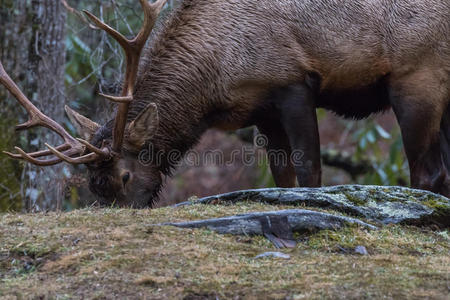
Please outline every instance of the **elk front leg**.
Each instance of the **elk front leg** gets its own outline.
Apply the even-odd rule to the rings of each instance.
[[[444,159],[448,154],[441,151],[446,148],[442,143],[446,141],[442,139],[441,126],[443,117],[448,105],[447,82],[441,78],[438,73],[428,69],[424,69],[399,78],[393,77],[390,82],[390,95],[393,108],[401,128],[405,151],[409,162],[411,182],[412,187],[428,190],[450,197],[450,176]]]
[[[268,144],[266,148],[272,174],[277,187],[290,188],[295,186],[295,178],[296,176],[294,167],[291,161],[291,149],[288,138],[280,122],[278,121],[270,121],[262,122],[258,127],[260,133],[266,136]]]
[[[293,85],[279,91],[277,99],[277,106],[281,115],[281,123],[288,138],[292,150],[291,157],[291,161],[294,167],[298,183],[300,187],[317,187],[321,185],[321,173],[320,146],[314,94],[308,86],[304,85]]]

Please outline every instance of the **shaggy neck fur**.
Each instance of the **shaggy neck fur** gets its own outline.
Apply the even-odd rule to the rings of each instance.
[[[160,167],[162,172],[167,175],[183,154],[193,146],[213,121],[210,117],[214,110],[211,103],[217,103],[217,98],[224,93],[216,83],[221,76],[216,65],[217,59],[214,52],[199,46],[195,41],[201,42],[207,40],[207,32],[200,30],[190,30],[186,24],[192,16],[192,11],[196,8],[189,6],[192,1],[188,0],[176,11],[163,30],[146,51],[142,54],[142,61],[135,90],[135,100],[131,106],[128,116],[129,122],[135,119],[139,113],[151,103],[155,103],[158,109],[159,117],[159,126],[149,143],[161,159]],[[180,155],[176,159],[167,157],[168,152],[176,150]]]

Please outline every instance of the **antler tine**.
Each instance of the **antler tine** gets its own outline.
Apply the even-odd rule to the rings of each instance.
[[[77,165],[80,164],[87,164],[87,163],[99,160],[100,156],[96,153],[90,153],[86,155],[74,158],[70,157],[70,155],[63,153],[59,151],[55,148],[46,143],[45,142],[45,146],[56,156],[61,160],[71,164]]]
[[[124,85],[120,97],[101,95],[112,101],[119,103],[119,107],[116,116],[114,124],[112,150],[120,153],[123,142],[129,106],[133,99],[134,88],[137,75],[140,57],[141,53],[156,22],[157,17],[168,0],[158,0],[153,3],[143,0],[139,0],[144,12],[144,21],[141,29],[135,38],[130,40],[125,38],[122,34],[115,30],[87,11],[83,11],[97,26],[105,31],[109,34],[121,45],[125,52],[127,60]]]
[[[122,97],[116,96],[112,96],[100,93],[99,94],[99,95],[113,102],[118,103],[128,103],[132,102],[133,98],[132,96],[126,96]]]
[[[5,71],[0,61],[0,83],[5,86],[8,91],[12,94],[27,111],[30,115],[30,119],[26,123],[18,125],[16,128],[19,130],[28,129],[32,127],[39,126],[43,126],[48,128],[52,130],[61,136],[66,142],[68,144],[77,149],[82,150],[79,143],[69,134],[66,132],[62,126],[41,112],[22,92],[14,82]]]
[[[155,24],[157,18],[167,1],[168,0],[157,0],[156,2],[152,3],[145,0],[139,0],[143,9],[144,13],[144,23],[139,33],[134,39],[130,40],[125,37],[120,33],[98,18],[87,10],[82,10],[86,15],[96,26],[105,31],[109,34],[123,47],[126,52],[132,50],[140,52],[145,45],[149,35]]]
[[[28,153],[28,155],[34,158],[37,158],[52,155],[54,154],[51,151],[47,150],[41,150],[43,151],[39,151],[32,153]],[[15,159],[23,159],[22,155],[20,154],[16,154],[5,151],[3,151],[3,153]],[[59,151],[65,151],[69,149],[70,149],[70,145],[66,144],[64,144],[57,147],[55,148]]]
[[[108,148],[102,146],[102,149],[96,147],[91,144],[87,141],[79,138],[76,139],[85,146],[89,150],[104,158],[109,157],[110,153],[108,149]]]
[[[55,158],[48,160],[39,160],[35,158],[34,158],[28,154],[20,148],[19,147],[15,147],[15,148],[20,154],[22,159],[27,161],[35,165],[40,166],[50,166],[58,164],[62,162],[62,160],[57,158]]]
[[[20,90],[6,72],[1,62],[0,63],[0,83],[6,87],[6,88],[19,102],[27,111],[30,114],[29,119],[26,123],[16,126],[16,130],[20,130],[33,127],[38,125],[40,121],[38,110],[27,98]]]
[[[17,126],[16,129],[19,130],[28,129],[37,126],[43,126],[55,132],[64,139],[65,143],[53,149],[61,153],[60,151],[67,151],[62,155],[69,157],[78,154],[82,154],[87,146],[74,138],[59,124],[40,111],[22,92],[6,72],[1,62],[0,63],[0,82],[18,101],[26,110],[29,115],[29,120],[26,122]],[[15,154],[8,152],[4,153],[15,159],[22,159],[39,166],[48,166],[57,164],[65,160],[60,158],[55,158],[47,160],[39,160],[38,157],[48,156],[55,153],[50,150],[44,150],[31,153],[27,153],[18,147],[14,147],[20,154]],[[91,145],[87,148],[91,149],[96,148]],[[98,159],[98,155],[94,153]],[[92,154],[89,158],[93,158]]]
[[[106,32],[114,38],[123,48],[127,48],[128,50],[129,44],[130,44],[128,39],[126,38],[120,33],[102,21],[94,15],[88,11],[87,10],[83,10],[83,14],[84,12],[88,18],[98,27]]]
[[[144,11],[144,23],[140,31],[136,37],[133,41],[136,45],[138,47],[141,49],[144,47],[147,40],[156,22],[157,18],[162,10],[164,6],[167,2],[167,0],[157,0],[156,2],[152,3],[145,0],[140,0],[141,5]]]

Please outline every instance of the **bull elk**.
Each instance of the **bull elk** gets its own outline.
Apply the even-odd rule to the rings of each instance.
[[[58,124],[38,110],[22,93],[0,65],[0,81],[30,113],[30,121],[17,127],[22,130],[35,126],[44,126],[58,133],[66,142],[60,146],[33,153],[27,153],[16,147],[17,154],[7,153],[11,157],[42,166],[54,165],[64,161],[73,164],[87,164],[90,174],[90,188],[105,204],[114,201],[120,205],[151,206],[162,184],[162,176],[170,174],[174,161],[165,156],[157,163],[139,164],[138,154],[151,143],[153,153],[169,153],[173,148],[186,153],[208,128],[236,129],[255,124],[269,139],[268,148],[287,151],[302,150],[307,164],[297,165],[290,163],[282,166],[270,161],[276,185],[283,187],[294,187],[296,177],[300,186],[321,186],[321,167],[316,108],[323,107],[343,116],[360,119],[392,107],[398,119],[410,168],[412,186],[450,196],[450,2],[446,0],[419,1],[415,0],[283,0],[183,0],[147,50],[142,51],[158,15],[166,1],[159,0],[154,3],[140,0],[144,14],[144,25],[136,38],[129,40],[91,14],[85,11],[91,22],[111,35],[124,49],[128,62],[121,96],[104,96],[120,105],[114,118],[103,127],[67,108],[67,114],[83,139],[74,139]]]

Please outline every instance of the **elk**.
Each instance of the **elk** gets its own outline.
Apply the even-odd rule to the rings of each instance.
[[[294,187],[296,178],[300,186],[315,187],[321,185],[320,150],[316,108],[323,107],[345,117],[360,119],[392,108],[398,119],[410,168],[412,186],[450,196],[450,1],[444,0],[417,1],[327,0],[184,0],[143,52],[145,43],[166,0],[159,0],[154,3],[140,0],[145,16],[143,27],[136,38],[129,40],[91,14],[84,12],[94,24],[108,33],[123,47],[127,58],[126,72],[121,96],[104,96],[119,105],[115,117],[103,127],[68,108],[67,114],[83,139],[74,139],[58,124],[36,109],[0,66],[0,81],[30,113],[30,121],[17,129],[25,129],[35,126],[44,126],[58,133],[66,141],[63,145],[30,154],[16,147],[17,154],[7,153],[11,157],[44,166],[65,162],[72,164],[87,164],[90,174],[90,188],[106,205],[114,201],[117,205],[139,207],[152,206],[162,183],[162,176],[170,174],[175,161],[166,156],[156,163],[140,164],[139,154],[151,144],[150,156],[176,149],[185,154],[209,127],[233,130],[255,124],[269,139],[268,149],[278,149],[290,153],[294,150],[303,150],[305,163],[281,165],[269,161],[276,184],[281,187]]]

